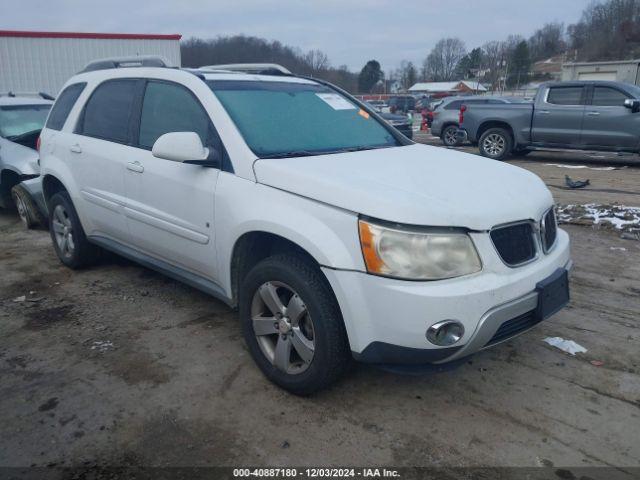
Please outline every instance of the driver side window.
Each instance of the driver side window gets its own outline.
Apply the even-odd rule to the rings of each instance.
[[[142,107],[138,143],[141,148],[151,149],[156,140],[165,133],[176,132],[197,132],[204,146],[216,146],[214,142],[215,134],[207,113],[191,92],[181,85],[154,81],[150,81],[146,87]]]

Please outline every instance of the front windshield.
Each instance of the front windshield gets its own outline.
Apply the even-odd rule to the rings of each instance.
[[[11,139],[32,132],[42,129],[51,106],[46,104],[39,105],[12,105],[0,107],[0,136]]]
[[[304,83],[212,80],[207,82],[240,131],[248,145],[258,157],[275,157],[300,156],[394,146],[403,144],[377,120],[345,97],[323,85]]]

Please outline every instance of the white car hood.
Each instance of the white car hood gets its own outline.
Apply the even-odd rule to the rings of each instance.
[[[553,203],[551,194],[540,178],[524,169],[478,156],[441,148],[415,144],[408,146],[338,154],[280,159],[259,159],[254,163],[257,182],[364,215],[393,222],[416,225],[465,227],[474,230],[487,230],[496,225],[526,219],[538,220]]]

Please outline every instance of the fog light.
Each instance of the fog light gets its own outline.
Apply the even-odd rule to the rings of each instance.
[[[460,322],[452,320],[444,320],[433,325],[426,331],[426,338],[432,343],[439,346],[449,346],[458,342],[462,337],[464,333],[464,327]]]

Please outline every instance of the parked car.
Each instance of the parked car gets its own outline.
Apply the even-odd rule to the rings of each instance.
[[[472,142],[478,142],[480,153],[490,158],[500,160],[512,155],[526,155],[533,148],[554,148],[627,152],[640,152],[640,88],[634,85],[608,81],[582,81],[578,82],[551,82],[543,84],[539,87],[533,103],[508,104],[468,105],[461,114],[463,118],[458,133],[460,139],[468,139]]]
[[[38,153],[35,146],[46,118],[53,103],[51,97],[45,94],[38,94],[34,96],[20,96],[11,93],[0,95],[0,207],[7,209],[12,209],[16,208],[21,219],[29,229],[39,223],[43,223],[47,213],[42,210],[44,203],[38,181],[34,180],[39,176]]]
[[[394,127],[409,139],[413,139],[413,118],[408,114],[394,114],[382,111],[382,109],[369,102],[366,102],[368,106],[374,110],[386,121]]]
[[[416,104],[416,100],[414,96],[408,95],[396,95],[389,98],[388,104],[390,109],[390,113],[402,112],[407,113],[415,110]]]
[[[385,107],[388,107],[388,105],[385,101],[381,100],[369,100],[368,99],[367,104],[378,111],[382,111]]]
[[[327,82],[288,74],[268,75],[131,66],[115,60],[88,67],[66,83],[41,134],[41,163],[44,193],[50,214],[52,244],[61,262],[71,268],[87,267],[98,259],[103,247],[202,290],[238,308],[244,339],[255,362],[269,380],[296,394],[309,394],[332,383],[344,373],[351,359],[381,365],[420,366],[453,362],[517,335],[557,312],[568,302],[569,236],[556,226],[552,195],[540,178],[523,169],[458,152],[413,143],[358,100]]]
[[[508,103],[520,103],[525,100],[513,97],[481,96],[454,96],[447,97],[437,106],[433,112],[433,119],[430,126],[431,134],[441,138],[442,142],[445,146],[458,146],[461,142],[457,135],[460,108],[463,104],[467,106],[485,104],[494,105]]]

